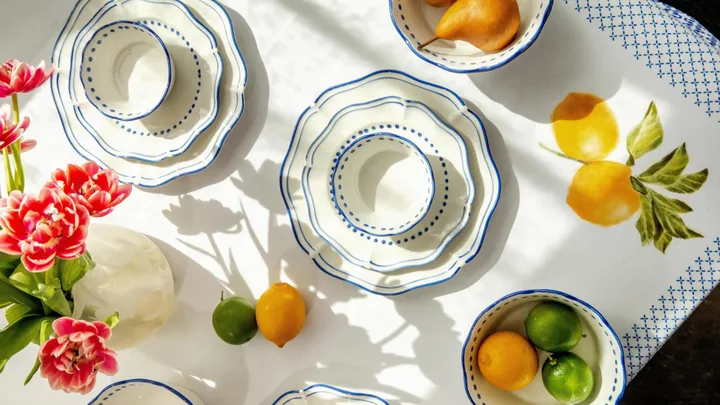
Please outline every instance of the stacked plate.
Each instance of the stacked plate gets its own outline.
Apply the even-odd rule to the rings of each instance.
[[[159,186],[181,176],[199,171],[210,165],[217,155],[225,139],[244,111],[244,91],[247,81],[247,70],[236,41],[231,21],[226,11],[214,0],[80,0],[73,10],[55,45],[52,61],[58,72],[52,80],[53,96],[67,137],[74,148],[84,157],[116,170],[122,181],[148,187]]]
[[[386,70],[328,89],[300,117],[281,171],[281,189],[298,242],[324,272],[377,294],[394,295],[448,280],[478,253],[500,195],[500,178],[491,154],[482,122],[453,91],[417,79],[402,72]]]

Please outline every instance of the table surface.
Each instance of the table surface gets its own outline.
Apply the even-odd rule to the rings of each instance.
[[[633,380],[628,387],[621,405],[668,404],[701,405],[720,403],[720,346],[720,288],[714,290],[666,343],[655,356]],[[717,0],[665,0],[664,2],[688,14],[697,20],[716,36],[720,37],[720,17],[717,13]]]
[[[459,401],[464,401],[456,351],[476,313],[495,298],[513,290],[550,284],[547,277],[528,272],[528,263],[509,263],[498,258],[503,243],[490,245],[471,271],[464,271],[452,282],[393,300],[368,295],[318,272],[295,244],[276,185],[279,165],[297,115],[323,88],[382,67],[400,68],[457,90],[487,112],[496,133],[522,132],[525,123],[493,122],[499,107],[484,98],[466,78],[437,71],[414,58],[387,27],[387,9],[300,7],[296,0],[227,1],[252,73],[251,102],[238,130],[245,133],[225,146],[219,160],[207,172],[178,180],[160,190],[139,190],[110,220],[150,234],[168,256],[181,280],[175,314],[162,333],[136,350],[120,353],[121,378],[143,376],[186,384],[202,394],[210,404],[269,403],[285,390],[303,387],[310,381],[347,385],[342,378],[353,377],[352,384],[402,397],[404,403],[444,403],[448,391]],[[301,286],[310,307],[307,330],[281,352],[259,338],[237,351],[218,342],[206,324],[222,287],[240,295],[257,298],[270,281],[289,280]],[[682,386],[658,383],[718,379],[711,363],[697,355],[718,345],[706,340],[695,345],[665,349],[628,389],[626,404],[665,403],[667,398],[690,404]],[[3,37],[32,25],[38,29],[21,40],[0,44],[0,59],[15,57],[26,60],[46,60],[75,0],[27,0],[13,4],[26,19],[9,19],[0,29]],[[42,185],[49,169],[80,160],[66,143],[47,86],[30,97],[22,97],[23,107],[36,123],[30,133],[41,141],[27,170],[29,187]],[[45,382],[37,377],[28,388],[18,388],[35,353],[27,349],[9,364],[0,382],[3,405],[24,405],[50,399],[61,405],[87,402],[82,399],[50,392]],[[301,43],[325,43],[330,35],[334,41],[319,60],[288,63],[277,55],[294,52]],[[498,156],[521,166],[523,158],[511,150],[521,145],[497,135],[491,140]],[[508,239],[519,206],[514,206],[494,223],[502,239]],[[605,301],[595,305],[611,319],[635,323],[637,316],[628,319],[621,306]],[[357,17],[379,20],[385,39],[357,24]],[[700,18],[706,13],[698,1],[676,6]],[[693,320],[672,339],[685,342],[683,333],[705,333],[705,325],[693,327]],[[497,270],[489,271],[492,264],[515,271],[516,280],[508,281]],[[714,403],[698,386],[693,403]],[[569,278],[554,287],[572,292],[574,281]],[[507,190],[514,193],[525,178],[512,179]],[[601,300],[601,294],[582,290],[593,304]],[[296,83],[298,74],[314,78],[317,82]],[[709,377],[699,378],[697,362],[702,362]],[[711,298],[694,317],[699,318],[715,301]],[[662,378],[657,370],[683,370]],[[331,12],[344,13],[341,25]],[[391,49],[397,60],[381,57]],[[352,58],[354,65],[341,64],[343,58]],[[364,43],[365,34],[372,36],[372,43]],[[683,356],[691,356],[692,362],[686,366]],[[383,316],[383,325],[378,325],[377,316]],[[319,76],[319,64],[327,69]],[[327,0],[334,7],[342,2]]]

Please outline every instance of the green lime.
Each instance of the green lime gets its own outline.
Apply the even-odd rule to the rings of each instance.
[[[542,370],[542,377],[545,388],[555,399],[566,404],[576,404],[585,400],[589,397],[593,390],[594,386],[594,375],[589,365],[580,357],[573,353],[559,353],[547,359],[544,364]]]
[[[255,308],[250,302],[240,297],[233,297],[226,299],[222,299],[215,309],[212,318],[213,327],[218,337],[229,344],[236,345],[240,345],[248,342],[256,335],[258,328],[256,321]]]
[[[570,306],[555,302],[543,302],[535,307],[529,314],[525,321],[525,328],[528,339],[536,346],[541,349],[552,353],[569,351],[578,344],[583,335],[583,330],[580,318]]]

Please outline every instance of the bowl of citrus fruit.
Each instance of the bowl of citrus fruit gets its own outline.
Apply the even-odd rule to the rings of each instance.
[[[616,334],[605,318],[588,303],[562,292],[551,290],[526,290],[507,295],[484,310],[477,318],[463,347],[462,360],[466,392],[471,402],[477,405],[554,405],[559,404],[608,405],[618,404],[627,384],[622,346]]]
[[[505,65],[528,49],[539,36],[550,14],[554,0],[389,0],[391,17],[397,31],[413,53],[425,61],[452,72],[459,73],[467,73],[489,71]]]

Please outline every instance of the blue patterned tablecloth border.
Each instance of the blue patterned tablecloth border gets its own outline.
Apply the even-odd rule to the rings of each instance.
[[[720,41],[698,22],[677,9],[654,0],[564,0],[566,4],[571,5],[591,23],[610,35],[611,39],[619,43],[660,77],[676,88],[709,116],[720,120]],[[681,274],[629,330],[618,330],[624,348],[628,381],[635,377],[670,336],[717,285],[720,280],[720,237],[708,238],[708,246]]]

